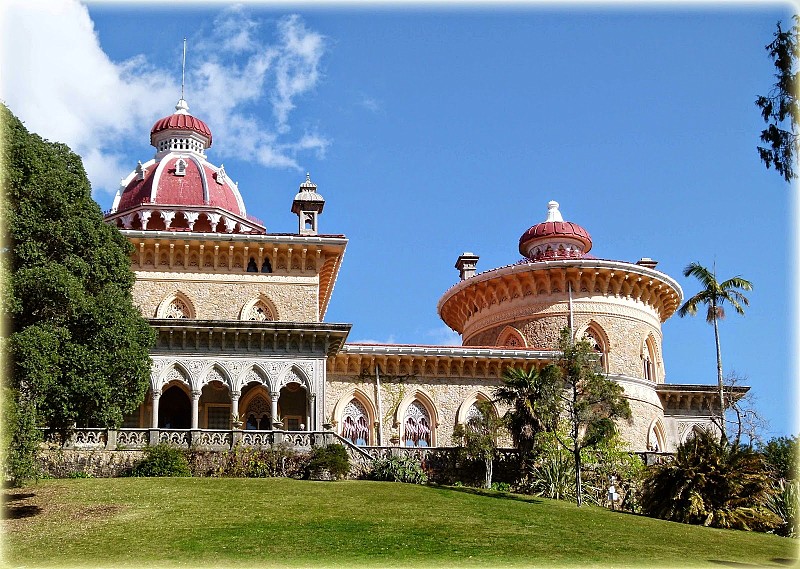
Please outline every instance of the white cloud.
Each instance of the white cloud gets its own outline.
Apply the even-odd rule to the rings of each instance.
[[[452,346],[462,346],[462,339],[460,335],[444,325],[427,331],[423,334],[435,345]]]
[[[120,150],[128,140],[141,141],[155,120],[171,112],[180,92],[179,77],[175,77],[174,66],[165,69],[141,55],[120,63],[111,60],[103,51],[86,7],[74,0],[12,0],[4,6],[2,37],[2,76],[0,80],[0,97],[30,130],[48,139],[65,143],[82,156],[95,191],[115,192],[120,179],[131,171],[134,160],[149,158],[125,156]],[[306,28],[298,15],[278,20],[273,44],[258,39],[264,36],[262,23],[249,17],[241,6],[224,9],[214,20],[209,31],[189,40],[186,95],[192,113],[209,123],[214,134],[214,158],[235,156],[252,159],[267,167],[300,169],[297,156],[307,151],[322,156],[331,140],[318,133],[306,131],[291,138],[289,120],[296,98],[313,90],[319,82],[319,64],[325,50],[324,37]],[[259,115],[274,116],[274,124],[267,124]]]

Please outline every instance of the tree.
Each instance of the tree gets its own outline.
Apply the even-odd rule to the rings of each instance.
[[[154,332],[132,303],[131,292],[134,280],[130,267],[131,244],[115,228],[104,222],[99,206],[91,199],[91,190],[80,159],[64,145],[45,141],[28,131],[6,107],[0,106],[3,129],[2,211],[5,277],[2,310],[9,324],[7,346],[10,368],[9,387],[16,391],[21,402],[30,402],[40,423],[66,432],[74,424],[107,427],[119,426],[125,414],[134,411],[144,397],[149,382],[150,360],[148,352],[154,341]]]
[[[527,468],[535,448],[535,438],[538,433],[545,432],[553,433],[560,445],[572,454],[575,474],[575,495],[578,506],[582,505],[581,451],[613,436],[617,433],[615,419],[631,418],[630,407],[621,386],[598,372],[599,360],[590,343],[586,339],[575,342],[569,329],[565,328],[561,332],[558,346],[560,353],[558,360],[539,371],[509,370],[504,377],[504,385],[495,390],[496,400],[512,405],[505,417],[507,426],[523,457],[523,468]],[[564,420],[567,425],[566,434],[560,433],[559,427]]]
[[[798,139],[797,126],[800,121],[800,109],[797,98],[798,74],[796,70],[798,55],[798,35],[800,31],[798,16],[794,16],[794,24],[787,30],[783,30],[779,21],[773,42],[765,46],[777,71],[775,75],[777,80],[768,96],[759,96],[755,103],[761,110],[761,114],[768,127],[761,132],[760,139],[769,146],[757,148],[760,157],[768,169],[772,166],[788,182],[797,177],[795,166],[798,150]]]
[[[782,521],[766,507],[773,492],[770,482],[770,475],[761,456],[750,448],[730,444],[726,441],[717,439],[713,433],[702,431],[679,446],[672,460],[649,467],[642,484],[641,503],[643,512],[647,515],[667,520],[722,528],[763,531],[768,531],[778,526]]]
[[[752,290],[753,286],[750,282],[738,276],[729,279],[721,283],[717,280],[714,267],[711,271],[694,261],[684,269],[683,274],[687,277],[694,276],[701,282],[702,290],[687,300],[678,310],[678,314],[681,318],[688,315],[695,316],[700,305],[707,305],[706,321],[714,327],[716,350],[718,384],[720,403],[720,418],[719,424],[723,439],[727,438],[726,428],[724,418],[726,407],[725,392],[718,325],[718,320],[725,318],[724,303],[730,303],[738,314],[743,315],[744,311],[743,306],[749,305],[749,301],[739,290],[748,291]]]
[[[510,406],[503,416],[503,423],[511,434],[513,442],[520,454],[523,471],[535,448],[537,434],[554,431],[557,426],[559,413],[556,373],[554,366],[547,366],[542,370],[532,369],[528,371],[518,368],[509,368],[504,372],[503,384],[495,389],[494,394],[496,401]]]
[[[725,394],[725,400],[727,404],[726,424],[730,424],[735,431],[734,444],[739,446],[745,438],[749,447],[753,447],[761,442],[762,434],[769,424],[758,411],[755,404],[755,397],[751,391],[742,392],[749,388],[744,387],[748,377],[739,375],[734,369],[724,376]]]
[[[599,366],[597,355],[592,346],[587,340],[574,341],[571,331],[566,328],[561,331],[559,343],[560,356],[555,364],[557,383],[557,403],[559,407],[559,416],[566,418],[569,428],[569,437],[563,437],[557,428],[553,431],[559,443],[573,455],[575,467],[575,492],[577,505],[581,507],[583,494],[581,473],[582,465],[581,451],[614,437],[617,433],[615,419],[631,419],[630,405],[624,395],[622,386],[598,372]]]
[[[488,489],[492,487],[493,462],[496,452],[496,444],[498,432],[501,422],[494,412],[491,403],[487,401],[481,401],[476,404],[478,412],[469,418],[466,423],[457,425],[453,433],[453,439],[461,445],[469,458],[473,460],[481,460],[484,464],[484,487]]]

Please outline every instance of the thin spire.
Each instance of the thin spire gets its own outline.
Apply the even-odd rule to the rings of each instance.
[[[182,70],[182,74],[181,95],[181,99],[184,99],[185,76],[186,54],[186,36],[183,39],[183,49]]]

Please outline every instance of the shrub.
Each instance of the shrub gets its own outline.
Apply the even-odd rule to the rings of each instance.
[[[331,444],[321,447],[317,447],[312,450],[310,461],[308,467],[309,474],[312,478],[321,479],[326,479],[328,474],[335,480],[345,477],[350,472],[350,463],[348,454],[344,446],[340,444]]]
[[[423,484],[427,482],[427,476],[419,461],[413,457],[403,456],[398,457],[380,458],[373,461],[370,478],[382,481],[392,481],[408,483]]]
[[[303,478],[307,471],[309,457],[308,453],[300,453],[284,445],[278,445],[265,449],[246,447],[237,444],[232,450],[223,452],[205,451],[194,451],[190,453],[190,468],[194,476],[229,477],[248,477],[253,478],[280,477]]]
[[[723,528],[764,531],[772,529],[780,524],[780,519],[765,507],[773,494],[767,469],[761,457],[749,448],[730,444],[719,440],[711,433],[700,432],[693,438],[679,446],[673,460],[649,468],[642,485],[641,503],[644,514],[673,521]]]
[[[491,489],[496,491],[503,492],[510,492],[511,488],[510,484],[503,482],[495,482],[491,484]]]
[[[139,477],[162,477],[174,476],[178,477],[191,476],[191,474],[186,454],[183,450],[162,443],[157,445],[148,447],[144,449],[145,457],[129,471],[129,475]]]
[[[41,469],[37,458],[39,445],[42,439],[41,433],[36,424],[36,410],[34,405],[26,399],[21,397],[18,391],[4,387],[2,391],[2,455],[4,459],[4,477],[9,481],[11,486],[21,486],[32,480],[36,480],[41,477]]]
[[[766,504],[767,508],[781,519],[781,523],[775,528],[775,533],[782,536],[789,537],[798,537],[798,530],[797,526],[800,495],[800,480],[785,480],[781,478],[774,483],[773,492]]]

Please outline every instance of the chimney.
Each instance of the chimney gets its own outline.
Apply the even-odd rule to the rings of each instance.
[[[461,281],[465,280],[474,276],[476,272],[476,266],[480,256],[475,255],[471,252],[463,252],[458,258],[454,267],[459,271]]]

